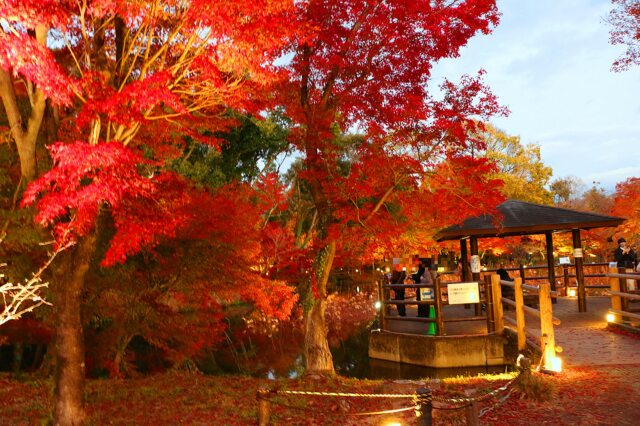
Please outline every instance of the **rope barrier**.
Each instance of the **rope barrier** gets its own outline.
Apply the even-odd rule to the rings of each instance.
[[[504,391],[520,376],[518,375],[512,379],[504,385],[489,392],[485,394],[476,397],[464,398],[433,398],[433,401],[445,403],[449,402],[450,403],[470,403],[474,401],[480,401],[488,398],[502,391]]]
[[[389,414],[402,412],[412,410],[416,410],[417,406],[412,406],[410,407],[402,408],[398,409],[394,409],[381,411],[372,412],[354,413],[347,413],[347,415],[360,416],[372,415],[376,415]]]
[[[275,390],[274,393],[277,394],[303,395],[314,396],[321,396],[344,397],[352,397],[375,398],[414,398],[414,394],[366,394],[350,393],[328,392],[299,391],[281,390]]]
[[[379,415],[396,413],[414,410],[418,407],[416,406],[410,406],[410,407],[395,409],[371,412],[351,413],[345,413],[345,415],[358,416]],[[308,410],[308,407],[302,407],[294,406],[282,403],[274,400],[270,400],[270,403],[290,409],[297,410],[301,410],[303,411]]]

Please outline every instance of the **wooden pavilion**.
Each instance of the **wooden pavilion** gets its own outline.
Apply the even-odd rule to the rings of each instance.
[[[513,236],[538,235],[544,234],[546,238],[546,250],[550,284],[552,290],[556,290],[553,249],[553,234],[561,232],[571,232],[573,239],[573,256],[575,261],[576,277],[578,288],[578,302],[579,312],[586,312],[586,296],[583,267],[583,254],[580,231],[584,230],[607,227],[616,227],[624,222],[624,218],[608,216],[508,199],[497,207],[500,216],[483,215],[466,219],[462,224],[453,226],[440,231],[436,236],[436,241],[460,240],[460,250],[462,261],[462,270],[463,280],[480,281],[480,273],[471,273],[467,259],[468,255],[467,238],[469,241],[470,255],[478,255],[478,240],[482,238],[489,238]]]

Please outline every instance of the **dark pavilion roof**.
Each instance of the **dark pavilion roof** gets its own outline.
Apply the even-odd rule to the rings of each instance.
[[[507,200],[498,206],[497,209],[503,217],[486,215],[478,216],[467,219],[460,225],[456,225],[440,231],[436,236],[437,241],[453,240],[473,236],[480,238],[513,236],[519,235],[542,234],[546,232],[566,231],[574,229],[588,229],[606,227],[616,227],[624,222],[624,218],[608,216],[514,200]]]

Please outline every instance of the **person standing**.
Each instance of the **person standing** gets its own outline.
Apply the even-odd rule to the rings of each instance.
[[[406,274],[405,270],[401,270],[399,264],[394,271],[391,277],[391,284],[398,285],[404,285]],[[394,299],[400,301],[404,302],[405,296],[405,289],[402,287],[393,287],[394,295]],[[406,316],[406,307],[403,302],[396,304],[399,316]]]
[[[617,263],[617,267],[631,268],[635,268],[636,256],[635,252],[627,244],[626,240],[623,238],[619,238],[618,241],[619,247],[615,250],[614,254],[614,258]]]

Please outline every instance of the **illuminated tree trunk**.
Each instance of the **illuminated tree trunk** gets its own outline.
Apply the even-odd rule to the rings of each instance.
[[[16,144],[20,162],[22,177],[26,184],[37,178],[36,143],[45,111],[46,101],[44,94],[36,87],[29,83],[26,86],[31,106],[30,114],[25,121],[19,109],[13,79],[10,72],[0,69],[0,95],[10,127],[11,134]],[[48,29],[39,25],[34,32],[35,39],[42,44],[46,44]]]
[[[334,367],[327,337],[327,330],[325,316],[327,301],[327,284],[333,261],[335,257],[336,247],[336,242],[330,242],[320,251],[315,260],[312,273],[315,278],[315,284],[312,279],[312,288],[308,296],[310,306],[305,319],[305,335],[304,348],[306,364],[306,370],[309,372],[334,372]]]
[[[83,424],[85,419],[84,403],[85,357],[85,350],[81,316],[82,296],[84,285],[85,277],[96,249],[96,232],[82,239],[63,256],[60,264],[54,273],[54,305],[56,325],[55,352],[56,359],[54,424],[62,426],[79,425]]]

